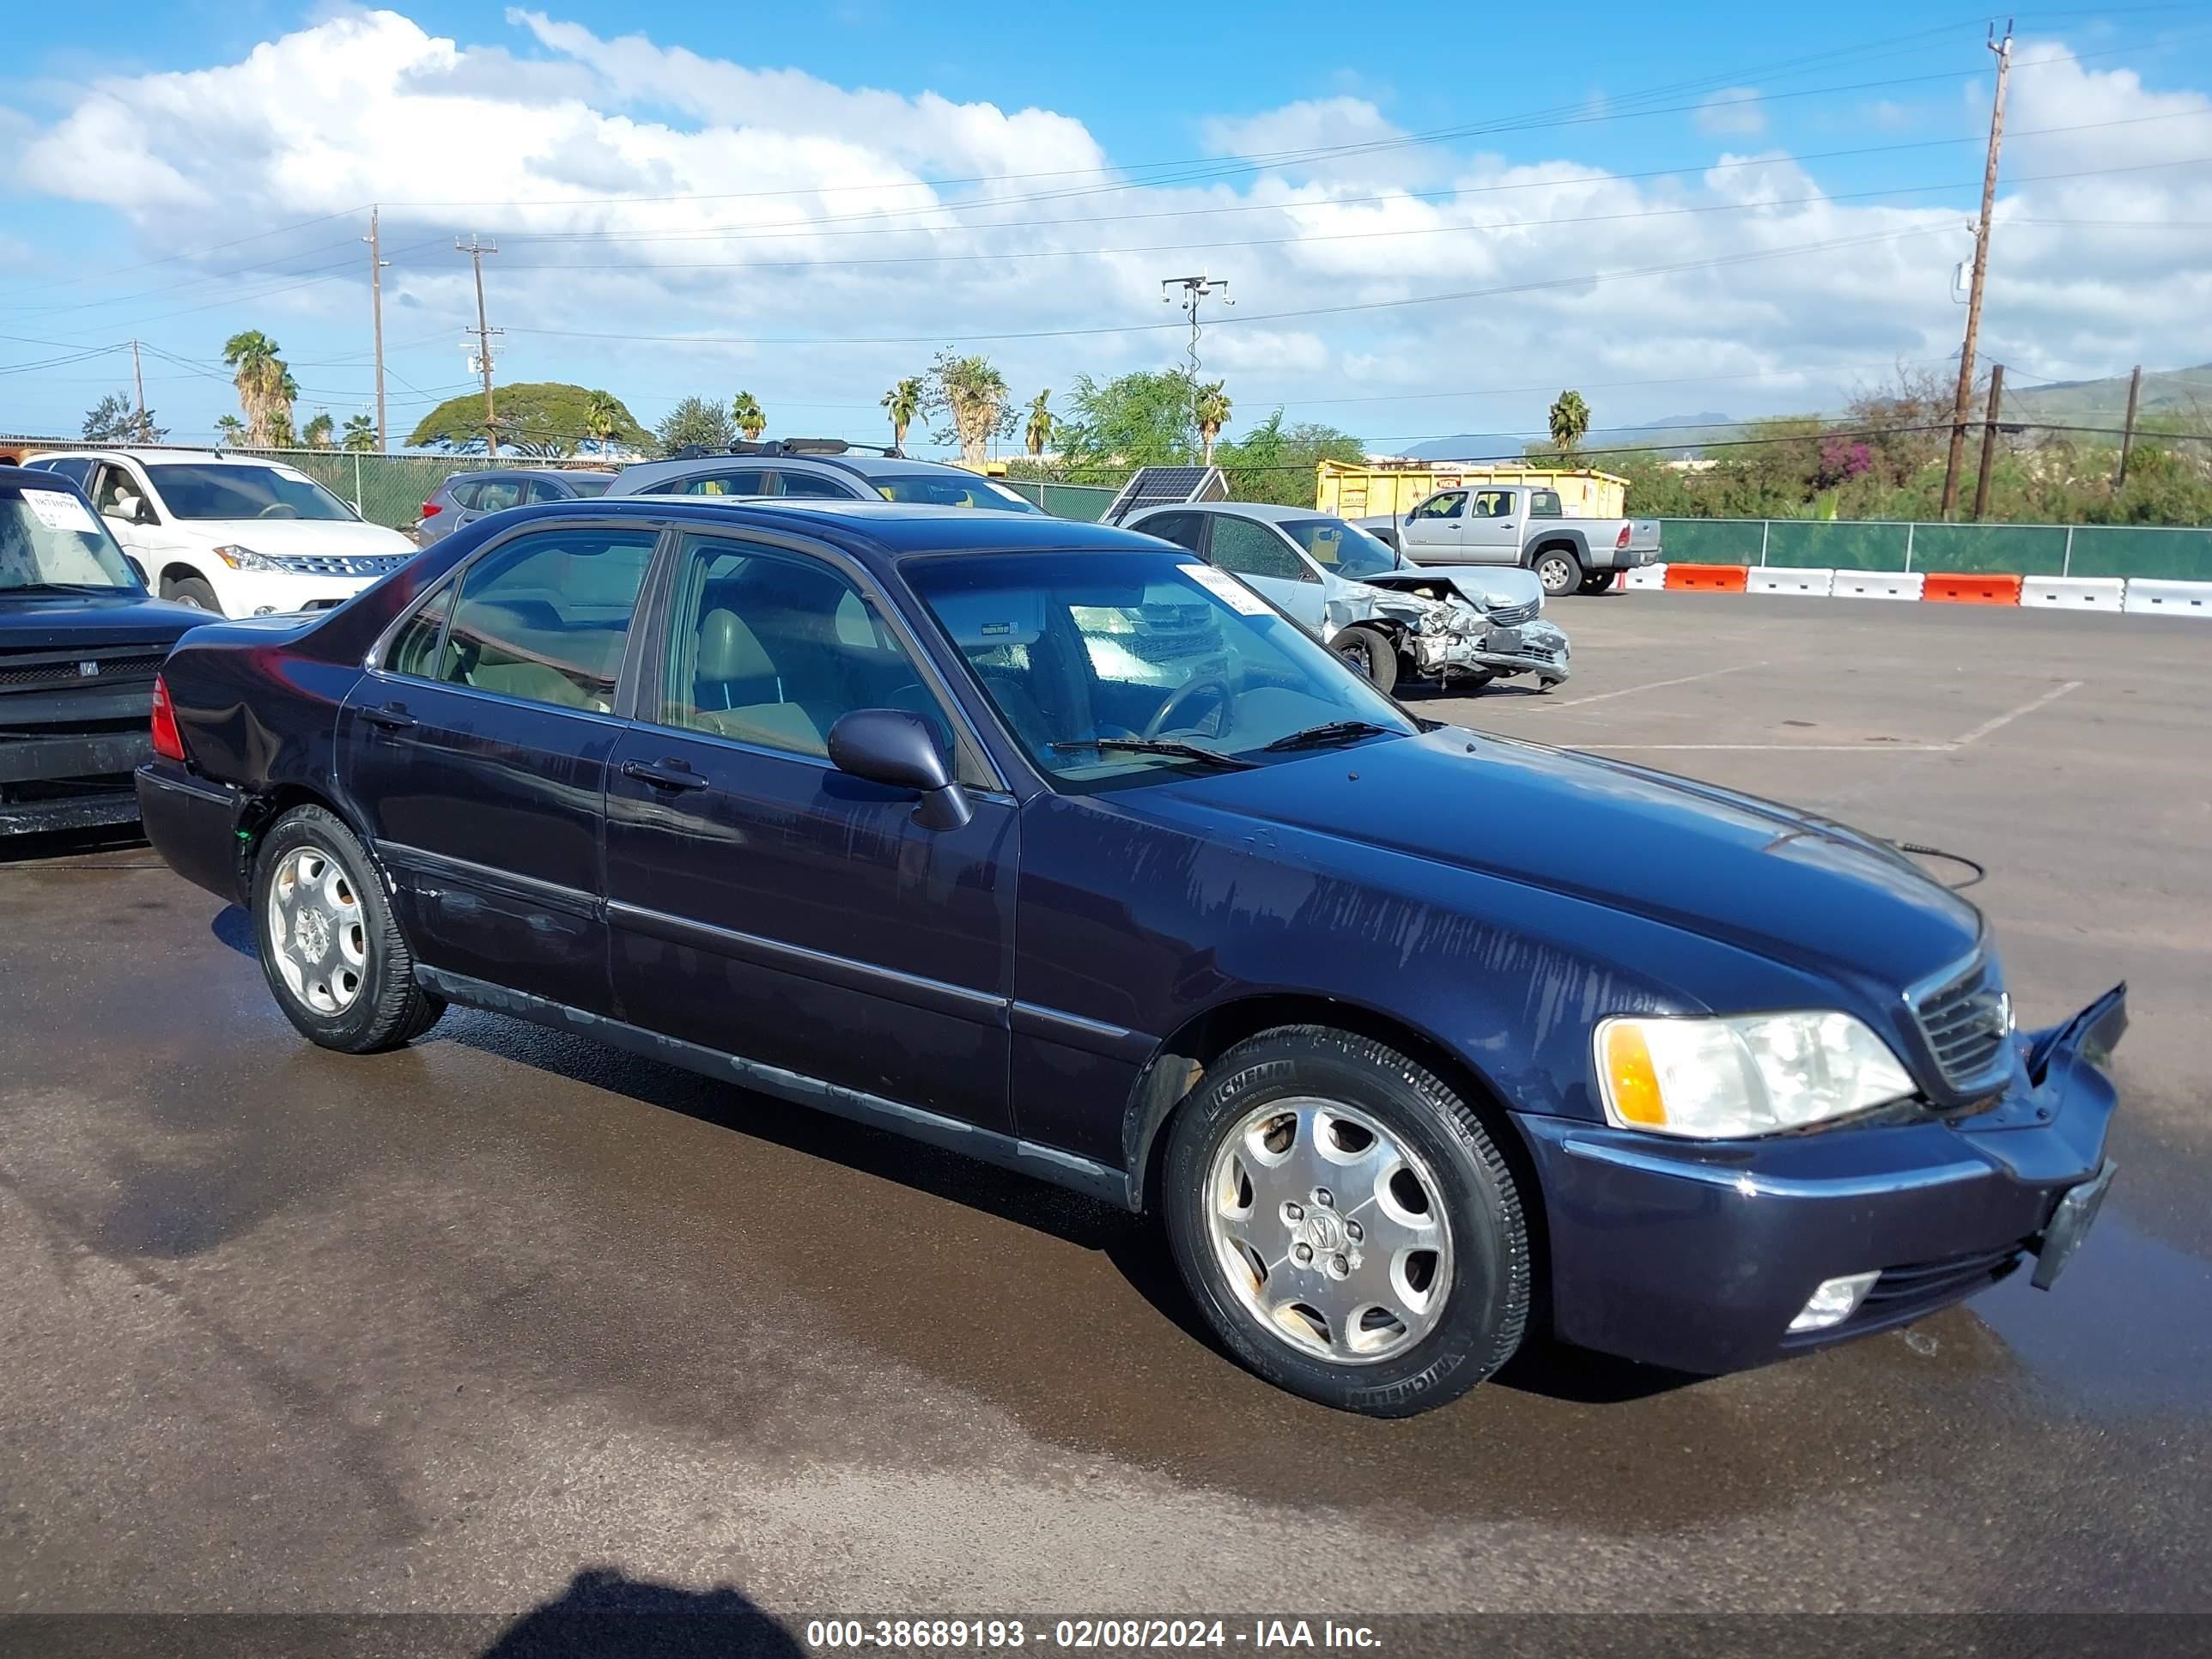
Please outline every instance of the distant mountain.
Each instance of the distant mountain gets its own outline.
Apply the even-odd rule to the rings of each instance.
[[[1669,453],[1694,453],[1698,444],[1726,435],[1735,423],[1723,413],[1705,412],[1663,416],[1643,426],[1593,428],[1582,441],[1585,451],[1665,445]],[[1405,452],[1411,458],[1423,459],[1492,459],[1519,457],[1536,439],[1523,435],[1496,434],[1468,434],[1425,442]]]
[[[2016,387],[2008,381],[2005,393],[2005,412],[2017,418],[2097,427],[2119,427],[2124,421],[2130,377],[2120,375],[2095,380]],[[2137,417],[2179,416],[2197,428],[2212,428],[2212,362],[2191,368],[2144,372]]]

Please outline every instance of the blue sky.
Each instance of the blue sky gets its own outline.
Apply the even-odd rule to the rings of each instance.
[[[1533,430],[1558,386],[1585,386],[1601,422],[1832,406],[1896,361],[1939,366],[1959,327],[1948,275],[1969,243],[1991,70],[1983,20],[1881,3],[1837,11],[1698,5],[1583,9],[1564,27],[1528,10],[1408,4],[1347,26],[1341,6],[1038,8],[951,29],[940,9],[850,0],[824,7],[401,4],[392,10],[189,0],[163,9],[98,3],[11,17],[0,137],[24,164],[0,191],[0,428],[70,431],[102,389],[127,379],[127,355],[59,361],[137,336],[150,344],[149,399],[180,437],[203,438],[231,403],[216,359],[228,332],[255,325],[279,337],[315,408],[344,417],[367,399],[365,267],[343,269],[367,202],[385,201],[394,428],[462,383],[467,266],[450,245],[466,228],[503,240],[488,269],[507,378],[607,384],[648,422],[684,393],[753,390],[779,430],[874,434],[876,396],[945,339],[991,353],[1021,392],[1176,360],[1156,279],[1201,265],[1231,277],[1238,303],[1206,348],[1247,420],[1279,404],[1395,448],[1443,432]],[[2212,7],[2174,5],[2023,12],[1988,325],[1991,349],[2027,381],[2206,361],[2212,307]]]

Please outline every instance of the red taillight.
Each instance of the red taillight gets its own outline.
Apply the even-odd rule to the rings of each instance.
[[[1616,550],[1627,549],[1631,541],[1631,526],[1625,522],[1619,533],[1616,543]]]
[[[433,499],[423,502],[421,508],[421,517],[425,520],[443,511],[441,506]]]
[[[185,753],[164,680],[158,675],[154,684],[151,714],[151,742],[154,753],[161,758],[180,763],[185,760]]]

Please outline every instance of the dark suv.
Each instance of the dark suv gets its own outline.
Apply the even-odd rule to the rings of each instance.
[[[873,450],[838,440],[794,439],[735,446],[721,452],[685,451],[668,459],[635,464],[622,471],[608,494],[881,501],[1036,514],[1042,509],[1006,485],[960,467],[908,459],[896,450]]]
[[[1047,518],[883,503],[707,503],[664,495],[515,511],[447,541],[338,611],[290,626],[216,623],[179,647],[140,788],[149,837],[173,868],[252,913],[252,934],[276,1002],[310,1041],[353,1054],[404,1044],[456,1001],[583,1034],[1161,1216],[1190,1292],[1226,1348],[1275,1383],[1339,1407],[1399,1416],[1450,1400],[1506,1362],[1534,1322],[1571,1341],[1686,1370],[1725,1370],[1891,1327],[1987,1286],[2033,1257],[2045,1285],[2081,1239],[2111,1174],[2102,1152],[2116,1091],[2101,1068],[2126,1019],[2118,988],[2057,1027],[2020,1033],[1982,915],[1887,842],[1770,803],[1626,764],[1416,719],[1231,575],[1152,537]],[[984,1296],[962,1315],[986,1342],[993,1310]]]
[[[419,544],[426,547],[486,514],[521,506],[596,497],[610,489],[617,475],[613,471],[548,468],[504,468],[453,473],[423,502],[415,535]]]

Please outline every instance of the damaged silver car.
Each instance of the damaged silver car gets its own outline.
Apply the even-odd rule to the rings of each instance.
[[[1569,678],[1570,647],[1565,632],[1541,619],[1544,592],[1534,573],[1509,567],[1412,565],[1383,542],[1345,520],[1307,509],[1258,503],[1190,502],[1132,514],[1124,526],[1180,545],[1240,579],[1317,635],[1386,693],[1407,679],[1455,690],[1474,690],[1498,678],[1530,674],[1546,690]]]

